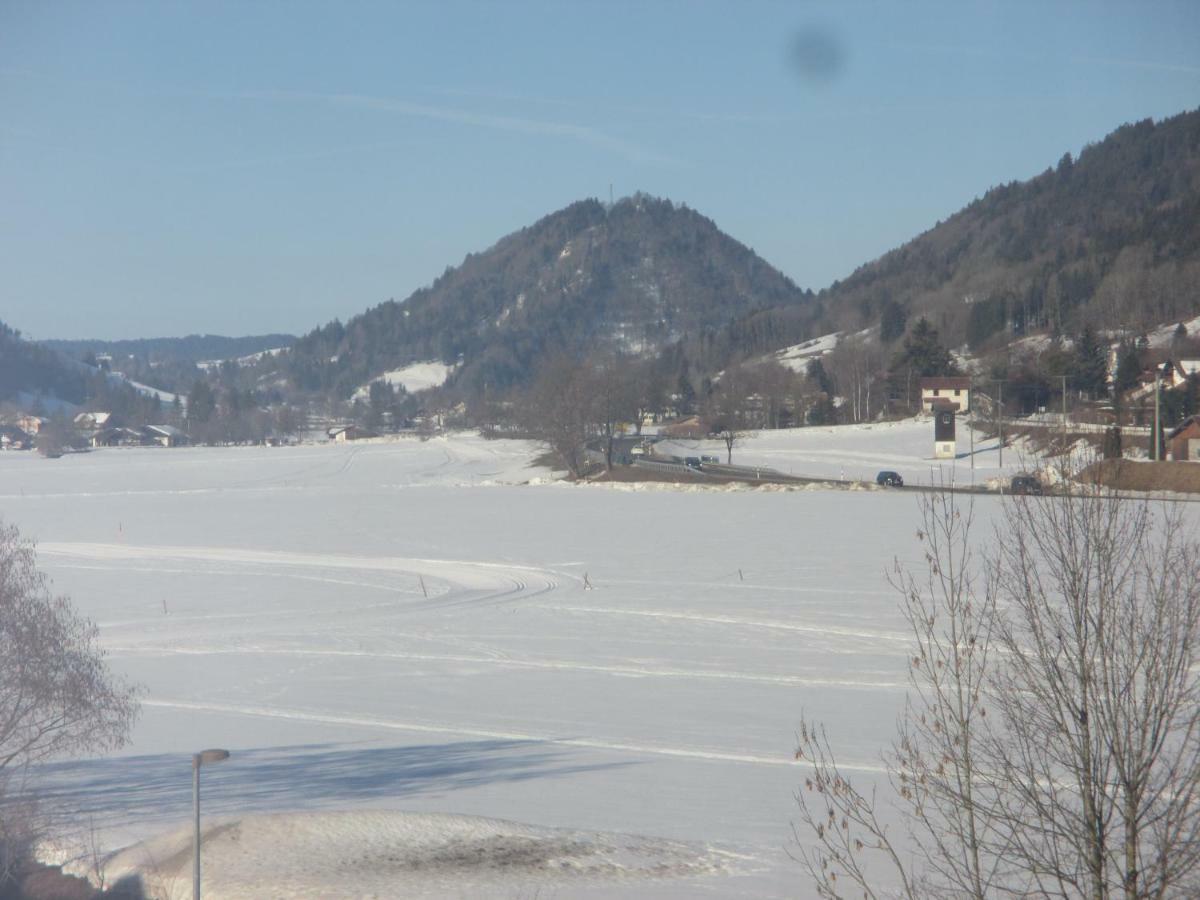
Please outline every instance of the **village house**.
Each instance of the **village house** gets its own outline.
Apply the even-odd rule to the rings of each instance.
[[[377,437],[376,433],[367,429],[354,425],[347,425],[330,428],[327,433],[330,439],[337,443],[343,443],[366,438]]]
[[[920,378],[921,402],[922,411],[933,412],[935,408],[943,409],[952,407],[955,412],[965,412],[970,410],[971,378],[966,376],[934,376]]]
[[[1192,358],[1173,360],[1167,358],[1165,352],[1152,352],[1147,355],[1150,365],[1138,375],[1138,385],[1129,392],[1129,398],[1135,400],[1154,396],[1156,380],[1164,390],[1179,389],[1185,387],[1190,377],[1194,375],[1200,376],[1200,359]]]
[[[0,425],[0,450],[20,450],[31,449],[33,442],[32,437],[17,426],[9,425]]]
[[[89,411],[77,414],[74,418],[74,424],[77,429],[84,432],[92,432],[107,427],[114,427],[120,424],[109,411]]]
[[[1182,422],[1167,434],[1166,441],[1166,446],[1168,458],[1178,461],[1193,461],[1200,462],[1200,416],[1193,415]]]
[[[42,427],[48,423],[48,419],[43,417],[31,414],[24,414],[17,418],[15,422],[16,426],[29,435],[34,436],[40,431]]]
[[[165,447],[175,447],[184,445],[189,442],[188,436],[181,430],[173,426],[167,425],[148,425],[143,428],[143,432],[148,442]]]
[[[95,448],[108,447],[121,447],[142,446],[146,442],[142,432],[134,429],[114,426],[100,429],[91,435],[89,439],[90,445]]]

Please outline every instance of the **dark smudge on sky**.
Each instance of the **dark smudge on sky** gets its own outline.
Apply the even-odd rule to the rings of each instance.
[[[844,44],[834,32],[827,28],[813,25],[801,28],[796,33],[789,48],[789,58],[797,73],[806,84],[825,85],[839,77],[845,67],[846,53]]]

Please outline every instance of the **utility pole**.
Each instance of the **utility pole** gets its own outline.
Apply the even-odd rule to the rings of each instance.
[[[972,406],[974,394],[973,383],[968,390],[968,399],[966,420],[966,424],[968,429],[970,444],[970,463],[972,487],[974,484],[975,463],[974,452],[974,440],[972,418]]]
[[[998,465],[1001,470],[1003,467],[1003,445],[1004,441],[1003,432],[1003,400],[1002,387],[1004,380],[996,379],[997,390],[996,419],[998,436],[999,440],[998,451]]]
[[[1154,415],[1153,452],[1152,457],[1154,461],[1160,461],[1160,439],[1161,435],[1160,414],[1161,376],[1161,366],[1155,365],[1155,400]]]
[[[1061,375],[1062,389],[1062,433],[1063,453],[1066,454],[1067,440],[1067,410],[1066,387],[1066,375]]]

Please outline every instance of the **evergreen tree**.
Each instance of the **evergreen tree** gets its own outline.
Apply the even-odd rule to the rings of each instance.
[[[889,298],[884,302],[881,319],[880,340],[887,345],[903,335],[907,320],[907,313],[903,306]]]
[[[942,345],[937,329],[932,326],[926,318],[921,317],[903,342],[903,348],[893,360],[892,366],[893,372],[911,369],[914,375],[922,377],[949,375],[957,374],[958,370],[948,349]]]
[[[190,423],[207,423],[213,415],[216,409],[216,401],[213,391],[206,381],[197,379],[188,395],[187,414]]]
[[[827,395],[816,402],[809,410],[807,416],[807,423],[813,426],[832,425],[837,423],[837,411],[831,398]]]
[[[1075,340],[1072,383],[1079,390],[1086,392],[1094,397],[1107,396],[1108,388],[1108,349],[1089,323]]]
[[[677,381],[676,396],[676,410],[681,417],[696,414],[696,393],[686,372],[681,373]]]
[[[1120,395],[1136,387],[1142,368],[1141,357],[1135,345],[1123,339],[1117,353],[1118,362],[1113,385],[1114,393]]]
[[[807,375],[809,379],[813,381],[817,388],[828,396],[832,396],[834,392],[834,386],[820,358],[814,358],[808,363],[807,370]]]

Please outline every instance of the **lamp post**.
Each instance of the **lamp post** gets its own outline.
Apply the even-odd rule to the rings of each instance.
[[[1160,366],[1155,366],[1155,402],[1153,448],[1154,450],[1152,458],[1156,461],[1160,461],[1162,448],[1161,443],[1161,420],[1160,405],[1162,377],[1171,373],[1173,363],[1169,360]]]
[[[203,764],[215,764],[229,758],[230,754],[226,749],[207,749],[192,756],[193,778],[194,847],[193,874],[193,900],[200,900],[201,892],[201,862],[200,799],[200,769]]]
[[[1155,395],[1154,418],[1153,450],[1152,459],[1158,462],[1160,453],[1160,406],[1161,384],[1161,370],[1156,365],[1155,370]]]

